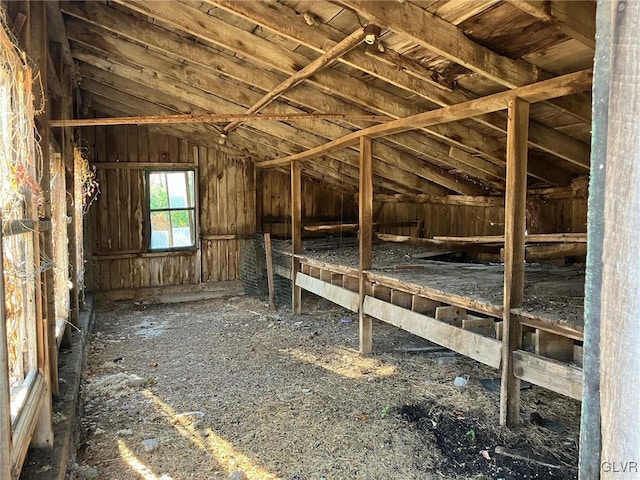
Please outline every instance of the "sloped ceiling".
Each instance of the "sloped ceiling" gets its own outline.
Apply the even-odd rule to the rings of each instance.
[[[218,144],[259,161],[302,151],[376,123],[348,116],[373,115],[400,118],[593,66],[595,9],[594,2],[464,1],[300,1],[264,2],[219,0],[167,2],[134,0],[118,0],[106,2],[60,2],[73,57],[82,76],[81,89],[85,113],[107,116],[142,116],[184,113],[246,113],[271,92],[273,99],[257,111],[274,114],[341,114],[346,118],[279,121],[248,121],[237,124],[186,124],[163,126],[179,136],[207,145]],[[399,134],[375,142],[374,184],[377,192],[479,195],[504,191],[506,114],[499,113]],[[581,94],[531,106],[529,180],[531,185],[567,186],[575,176],[588,172],[591,105],[589,95]],[[304,174],[334,184],[357,185],[358,149],[346,149],[304,164]],[[340,57],[324,64],[323,55],[368,24],[380,27],[373,46],[359,40]],[[316,60],[323,68],[276,96],[273,90]]]

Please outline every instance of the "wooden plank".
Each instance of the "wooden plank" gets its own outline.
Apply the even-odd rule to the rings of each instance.
[[[602,3],[597,7],[611,11],[611,43],[604,43],[611,55],[611,71],[601,71],[610,83],[608,95],[608,127],[596,124],[597,128],[608,128],[606,161],[600,165],[605,169],[605,200],[603,217],[595,219],[593,227],[604,229],[601,260],[602,268],[600,323],[600,397],[601,404],[602,460],[625,462],[630,460],[637,461],[640,456],[640,431],[637,427],[640,422],[640,384],[637,379],[640,368],[640,333],[637,313],[640,309],[640,258],[638,254],[640,250],[640,197],[637,192],[640,184],[639,158],[640,154],[640,126],[637,120],[640,114],[640,104],[637,100],[640,89],[639,67],[640,63],[640,4],[632,2]],[[617,477],[616,473],[604,471],[602,477],[607,480]],[[626,478],[638,476],[637,469]],[[597,328],[597,323],[590,327]]]
[[[22,466],[37,426],[41,412],[47,410],[45,407],[46,403],[50,401],[48,389],[46,385],[46,381],[38,371],[32,370],[24,383],[28,391],[23,407],[19,412],[9,430],[12,434],[12,447],[10,460],[12,465],[12,475],[6,478],[18,478]]]
[[[399,290],[391,290],[391,294],[390,303],[407,309],[411,309],[412,305],[413,295],[403,291]],[[375,298],[380,298],[379,296]]]
[[[320,280],[299,272],[296,276],[296,285],[301,288],[313,293],[334,303],[355,312],[359,312],[359,297],[358,293]]]
[[[130,288],[118,289],[107,291],[100,291],[95,293],[95,301],[114,301],[129,300],[144,301],[152,303],[157,302],[189,301],[202,299],[219,298],[223,296],[232,296],[243,295],[243,286],[241,281],[229,281],[225,282],[215,281],[196,284],[149,286]]]
[[[428,316],[407,310],[380,300],[367,296],[364,301],[363,308],[366,314],[457,352],[494,368],[499,368],[501,361],[501,342],[445,323]]]
[[[603,248],[605,229],[604,215],[607,198],[606,182],[609,117],[609,104],[611,97],[612,66],[615,58],[612,54],[612,40],[618,36],[614,32],[615,9],[606,6],[596,10],[596,27],[598,39],[594,61],[598,66],[594,74],[593,99],[592,161],[593,169],[591,173],[588,195],[588,252],[586,262],[584,312],[584,381],[579,444],[578,474],[580,479],[598,478],[601,473],[601,442],[602,438],[601,423],[601,390],[600,386],[601,372],[601,303],[603,260]]]
[[[511,317],[511,308],[519,307],[523,301],[524,287],[524,263],[526,219],[527,146],[529,114],[529,103],[515,96],[508,103],[507,169],[507,185],[505,197],[505,253],[504,268],[503,325],[502,373],[500,407],[500,425],[517,425],[520,419],[520,382],[513,372],[512,352],[520,348],[522,340],[522,331],[519,322]]]
[[[574,343],[573,339],[561,336],[542,330],[537,330],[535,337],[535,354],[565,362],[570,362],[573,358],[573,349]]]
[[[551,359],[547,359],[534,354],[519,350],[512,352],[513,360],[513,367],[514,375],[520,379],[572,398],[578,400],[582,400],[583,373],[582,369],[571,366],[563,362]]]
[[[292,252],[294,256],[292,264],[292,278],[296,280],[296,274],[299,272],[300,260],[294,255],[302,253],[302,215],[301,192],[301,175],[302,167],[300,163],[291,162],[291,208],[292,230]],[[301,290],[296,281],[292,282],[292,307],[294,314],[300,314],[302,309],[301,302]]]
[[[140,116],[109,117],[78,119],[59,119],[51,121],[51,127],[82,127],[128,125],[150,125],[207,123],[242,122],[269,121],[285,121],[289,122],[303,120],[352,120],[378,122],[391,121],[393,117],[381,115],[322,113],[306,114],[302,113],[280,114],[272,113],[238,114],[215,114],[175,114]]]
[[[497,317],[502,317],[502,307],[497,305],[487,303],[463,296],[423,286],[406,281],[396,279],[372,272],[366,272],[370,282],[376,282],[389,287],[395,288],[439,302],[460,307],[469,310]]]
[[[368,137],[361,137],[360,141],[359,204],[359,349],[361,353],[370,353],[372,349],[372,320],[364,314],[362,306],[367,288],[367,280],[364,272],[372,268],[373,216],[373,176],[372,153],[372,140]]]
[[[356,276],[344,275],[343,278],[342,286],[347,289],[353,291],[358,292],[360,288],[360,283],[359,276]]]
[[[130,169],[137,169],[158,168],[169,169],[183,169],[189,166],[183,163],[173,162],[146,162],[142,161],[138,162],[128,161],[122,161],[118,162],[102,162],[92,164],[98,169],[117,169],[121,170]]]
[[[462,319],[462,329],[486,328],[488,327],[493,331],[495,326],[495,321],[492,317],[486,318],[476,317],[472,316],[468,316],[467,318]]]
[[[420,313],[424,313],[435,314],[435,309],[441,305],[441,303],[415,294],[414,293],[412,301],[411,310]]]
[[[532,103],[585,91],[591,87],[593,69],[589,69],[506,91],[463,103],[406,117],[377,126],[369,127],[300,153],[275,159],[259,162],[255,165],[260,168],[273,167],[315,158],[353,145],[358,142],[360,138],[366,136],[374,139],[432,125],[457,121],[483,114],[502,110],[512,97],[517,97],[526,102]]]
[[[391,302],[392,290],[391,288],[376,283],[372,283],[372,291],[371,295],[375,297],[384,301]]]
[[[440,321],[462,328],[462,324],[463,320],[467,317],[467,311],[459,307],[453,306],[440,306],[435,308],[435,318]]]
[[[540,234],[525,234],[524,239],[525,243],[587,243],[587,233],[542,233]],[[445,242],[478,243],[505,243],[505,236],[501,235],[485,235],[483,236],[434,236],[433,240]]]
[[[527,245],[525,248],[525,258],[527,262],[533,262],[568,257],[585,257],[587,253],[587,245],[585,241],[584,243],[566,243],[542,245]]]
[[[269,233],[264,233],[265,249],[266,262],[267,270],[267,274],[269,294],[269,304],[271,309],[275,309],[275,294],[274,277],[273,262],[271,242],[271,237]]]
[[[0,307],[0,340],[0,382],[0,478],[12,478],[12,465],[11,461],[12,455],[11,420],[11,401],[9,379],[9,363],[6,328],[5,309],[4,263],[3,242],[3,235],[4,225],[0,219]]]

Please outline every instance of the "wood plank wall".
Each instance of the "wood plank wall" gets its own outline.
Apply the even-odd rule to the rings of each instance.
[[[251,160],[244,158],[233,158],[227,154],[209,148],[199,147],[199,177],[200,226],[202,239],[202,281],[206,282],[239,280],[240,253],[243,241],[255,234],[256,216],[255,204],[256,198],[254,164]]]
[[[82,129],[81,145],[87,145],[91,164],[96,164],[100,193],[89,210],[87,221],[91,234],[91,257],[94,281],[93,289],[97,291],[153,286],[176,285],[239,279],[239,252],[241,239],[255,232],[255,180],[253,163],[245,158],[236,159],[215,150],[201,147],[182,139],[157,132],[144,126],[117,126]],[[201,252],[146,253],[144,168],[100,168],[99,163],[164,162],[194,165],[196,158],[199,164],[197,184],[200,206],[200,232],[204,237]]]
[[[358,209],[352,188],[336,189],[303,176],[302,185],[302,216],[303,224],[313,222],[357,222],[358,216]],[[290,211],[291,198],[290,175],[273,169],[266,169],[258,171],[260,187],[259,198],[263,231],[275,237],[286,238],[291,238]]]

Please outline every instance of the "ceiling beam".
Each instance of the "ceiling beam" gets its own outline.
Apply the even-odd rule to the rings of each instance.
[[[171,2],[171,9],[164,2],[152,2],[137,0],[115,0],[116,2],[143,14],[152,16],[158,21],[164,22],[202,39],[232,50],[261,64],[288,74],[294,73],[308,63],[308,59],[299,53],[288,50],[239,28],[228,24],[202,11],[179,2]],[[330,96],[338,96],[351,104],[355,103],[368,110],[401,118],[421,112],[425,109],[412,102],[374,87],[334,69],[330,71],[321,71],[309,79],[313,85],[328,92]],[[492,156],[500,161],[504,161],[503,146],[478,132],[461,125],[454,123],[434,126],[425,130],[429,134],[452,145],[473,149],[484,155]],[[429,151],[420,146],[419,151]],[[446,152],[447,147],[442,146]]]
[[[86,68],[82,66],[82,72],[86,75],[88,71],[99,81],[105,81],[110,85],[123,91],[137,91],[141,98],[145,98],[158,103],[163,102],[167,96],[177,96],[170,102],[182,110],[197,108],[229,108],[228,106],[212,103],[216,101],[210,96],[205,100],[176,93],[174,89],[187,94],[190,87],[178,83],[174,80],[170,81],[158,80],[133,68],[113,63],[86,53],[81,54],[74,49],[74,56],[84,61],[95,63],[94,67]],[[439,170],[425,166],[418,172],[406,170],[399,167],[386,169],[379,174],[396,183],[410,187],[411,191],[440,192],[446,191],[425,177],[430,177],[441,180]],[[284,141],[298,145],[302,149],[313,148],[321,143],[322,139],[314,137],[284,124],[266,125],[271,122],[260,122],[253,127],[269,135],[274,135]],[[338,161],[351,165],[357,165],[358,155],[356,151],[349,150],[331,155]],[[452,180],[450,184],[458,189],[467,190],[464,183],[460,186],[454,185]],[[109,91],[105,96],[116,96],[115,92]],[[139,83],[145,87],[136,87],[131,83]],[[226,141],[235,141],[235,137],[230,136]],[[93,87],[83,83],[83,88]],[[197,101],[195,106],[190,101]],[[104,70],[95,67],[100,65]],[[380,159],[383,164],[385,159]],[[125,86],[119,88],[119,84]]]
[[[247,114],[255,113],[270,103],[279,96],[331,64],[337,59],[361,43],[364,37],[364,29],[362,26],[339,43],[335,45],[322,55],[294,74],[273,88],[247,110]],[[224,127],[224,132],[230,132],[240,124],[242,120],[237,120]]]
[[[104,52],[117,52],[125,58],[135,58],[153,51],[159,51],[166,54],[171,58],[183,58],[188,62],[183,68],[187,79],[203,78],[200,82],[207,78],[209,72],[222,73],[246,84],[249,80],[252,85],[267,91],[282,81],[283,77],[276,73],[258,68],[250,68],[242,60],[212,51],[203,45],[193,42],[150,23],[141,29],[139,21],[112,8],[95,2],[80,3],[62,3],[63,12],[74,17],[67,20],[67,27],[74,38],[99,46]],[[412,132],[400,136],[387,138],[399,146],[407,149],[415,155],[427,156],[430,162],[458,168],[448,157],[449,148],[433,140]],[[322,111],[336,111],[340,108],[349,114],[362,114],[366,112],[301,83],[296,89],[286,93],[286,97],[295,103]],[[554,180],[553,173],[545,168],[537,169],[545,175],[536,174],[536,161],[531,161],[531,171],[533,175],[553,185],[562,184]],[[330,138],[337,138],[347,133],[331,123],[322,128]],[[103,34],[104,28],[146,46],[148,51],[126,42],[122,39]],[[498,163],[504,164],[504,146],[495,141],[491,146],[492,153],[499,156]],[[347,122],[357,128],[365,128],[371,124],[351,120]],[[286,25],[297,25],[294,18],[286,17]],[[506,120],[497,119],[496,124],[506,128]],[[225,91],[233,92],[240,87],[230,85]],[[369,63],[373,62],[360,54],[353,58],[363,58]],[[425,84],[412,78],[413,83]],[[316,31],[309,28],[305,22],[305,27],[310,31]],[[90,24],[101,28],[89,28]],[[239,5],[250,5],[245,2]]]
[[[352,119],[376,122],[383,122],[393,120],[389,116],[367,115],[321,114],[231,114],[207,113],[198,115],[188,114],[182,114],[158,116],[149,115],[75,119],[59,119],[50,121],[50,127],[84,127],[102,125],[127,125],[160,124],[207,123],[223,123],[233,121],[245,122],[260,121],[290,121],[315,119],[316,120],[348,120]]]
[[[366,128],[303,153],[292,156],[261,162],[257,166],[261,168],[280,165],[295,161],[307,160],[356,144],[361,136],[367,136],[377,138],[387,135],[417,128],[427,124],[431,124],[454,121],[506,108],[507,101],[512,98],[517,97],[529,103],[533,103],[561,96],[583,91],[591,87],[593,73],[592,68],[537,83],[452,106],[389,122],[383,125]]]
[[[80,49],[75,49],[74,54],[77,58],[103,70],[110,70],[122,76],[126,76],[140,83],[152,86],[174,97],[183,99],[208,111],[238,111],[240,107],[218,97],[213,98],[209,95],[205,95],[205,91],[237,99],[239,103],[248,104],[259,95],[254,91],[246,89],[215,76],[208,76],[202,71],[196,82],[198,89],[184,82],[194,82],[194,75],[182,64],[176,62],[172,63],[167,57],[156,55],[144,48],[94,29],[86,32],[79,27],[77,21],[69,21],[67,25],[71,39],[84,43],[96,44],[114,60],[121,55],[123,64],[114,64],[99,55]],[[419,162],[420,168],[416,169],[415,158],[404,154],[393,166],[404,170],[432,182],[436,177],[448,189],[461,193],[470,194],[482,193],[478,187],[463,179],[459,179],[435,168],[424,162]],[[272,122],[261,122],[260,129],[272,134],[279,131],[278,136],[298,142],[301,131],[284,124],[272,124]],[[331,123],[320,124],[316,122],[311,127],[315,136],[327,130],[325,139],[341,136],[352,131]],[[282,113],[301,112],[285,104],[274,103],[268,106],[269,111]],[[397,156],[398,152],[389,147],[380,148],[381,161]],[[132,61],[144,64],[145,72],[123,65]],[[316,146],[322,140],[314,139]],[[411,166],[404,166],[408,162],[412,162]],[[285,135],[284,131],[292,132]],[[311,148],[309,144],[304,148]]]
[[[549,78],[548,74],[537,67],[521,59],[514,60],[499,54],[475,42],[468,37],[457,27],[409,2],[398,4],[398,1],[380,0],[374,2],[363,0],[336,0],[341,4],[352,10],[365,19],[383,27],[386,27],[437,54],[469,69],[491,80],[499,85],[503,85],[509,88],[515,88]],[[550,103],[562,111],[586,123],[591,122],[591,104],[583,101],[569,98]]]
[[[278,2],[240,2],[229,0],[206,0],[211,4],[280,35],[309,47],[320,53],[324,53],[328,39],[332,42],[342,36],[340,31],[328,25],[309,26],[294,10]],[[396,68],[388,69],[382,62],[369,60],[359,52],[352,52],[355,54],[342,56],[338,61],[365,72],[382,80],[416,94],[441,107],[448,106],[477,98],[478,96],[459,87],[447,92],[440,87],[436,88],[421,81],[417,81],[416,77],[404,74]],[[532,121],[529,137],[529,145],[544,150],[576,165],[589,165],[590,146],[537,122]],[[490,114],[473,118],[474,121],[506,134],[507,118],[502,114]],[[429,80],[422,76],[420,80]]]

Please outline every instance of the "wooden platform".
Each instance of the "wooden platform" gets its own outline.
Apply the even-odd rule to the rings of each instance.
[[[497,369],[501,366],[503,308],[502,304],[503,268],[502,264],[475,264],[443,261],[443,250],[388,244],[374,245],[373,268],[362,273],[365,277],[362,308],[364,314],[391,324]],[[511,312],[521,325],[523,333],[523,348],[513,353],[516,377],[579,400],[582,390],[581,361],[582,356],[584,271],[578,267],[538,264],[526,264],[525,305]],[[324,243],[320,241],[308,241],[302,254],[296,256],[300,263],[295,285],[355,312],[359,311],[360,287],[357,248],[352,239],[334,239]],[[276,248],[291,257],[287,244],[277,243]],[[290,269],[280,268],[279,273],[290,273]]]

